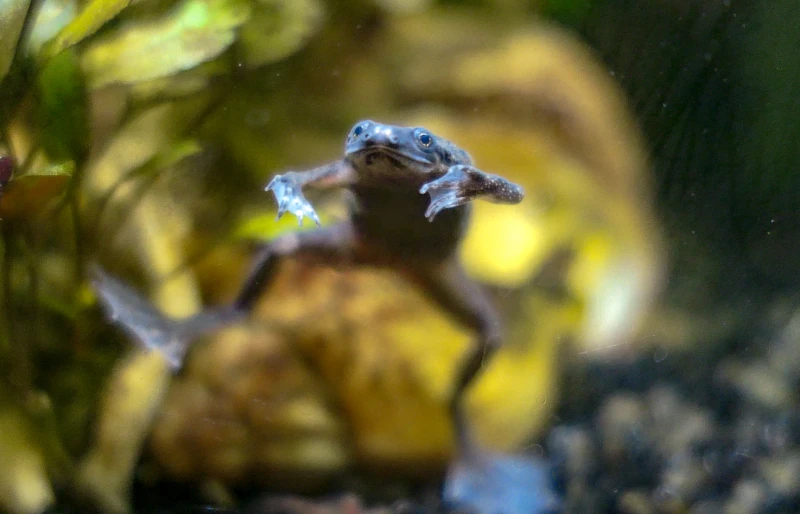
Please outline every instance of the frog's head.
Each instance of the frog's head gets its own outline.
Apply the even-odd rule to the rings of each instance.
[[[454,164],[472,164],[468,154],[450,142],[433,134],[422,127],[402,127],[365,120],[354,125],[345,143],[345,157],[353,163],[357,169],[379,168],[389,173],[395,170],[426,176],[445,171]]]

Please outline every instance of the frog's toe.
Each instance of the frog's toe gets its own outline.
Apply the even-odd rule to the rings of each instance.
[[[425,217],[431,222],[439,212],[454,205],[452,195],[444,195],[439,197],[434,198],[431,202],[425,213]]]
[[[462,196],[456,191],[450,190],[447,192],[432,194],[432,200],[425,214],[429,221],[433,221],[434,217],[443,210],[453,208],[468,202],[470,200]]]
[[[301,189],[289,178],[283,175],[278,175],[265,187],[265,191],[272,191],[277,201],[278,205],[277,218],[279,219],[287,212],[294,214],[298,219],[300,225],[302,225],[304,216],[310,218],[319,226],[320,221],[314,209],[302,193]]]
[[[307,217],[313,220],[317,226],[320,226],[320,221],[317,214],[313,208],[305,199],[295,198],[292,202],[289,209],[298,219],[299,225],[302,226],[304,217]]]
[[[450,468],[444,487],[444,501],[454,508],[478,514],[547,514],[560,512],[560,502],[550,486],[548,466],[544,460],[529,457],[494,454],[481,454],[479,456],[457,461]]]

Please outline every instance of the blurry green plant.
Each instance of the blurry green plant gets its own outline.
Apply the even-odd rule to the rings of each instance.
[[[166,217],[156,208],[166,206],[164,192],[156,188],[146,204],[140,201],[165,170],[173,169],[202,152],[196,130],[214,114],[235,75],[285,58],[300,49],[320,26],[323,10],[316,0],[192,0],[133,2],[129,0],[1,0],[0,5],[0,149],[4,180],[0,202],[0,293],[0,411],[7,408],[29,421],[53,418],[54,423],[37,423],[39,435],[33,439],[0,435],[0,447],[11,446],[48,464],[15,478],[14,459],[0,463],[0,492],[0,510],[35,513],[54,500],[50,484],[67,479],[69,466],[51,464],[85,450],[87,427],[119,347],[85,348],[88,333],[97,332],[97,309],[83,279],[87,262],[106,254],[122,226],[135,228],[129,269],[141,269],[152,278],[162,277],[184,264],[174,226],[182,219],[178,206]],[[195,287],[190,279],[170,293],[173,299],[185,293],[188,311],[198,305]]]

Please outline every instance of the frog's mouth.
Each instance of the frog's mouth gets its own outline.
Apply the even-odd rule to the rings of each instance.
[[[364,157],[364,161],[367,166],[372,166],[383,160],[387,161],[394,167],[403,167],[403,163],[398,159],[388,153],[377,151],[367,153]]]
[[[432,163],[428,160],[418,156],[412,155],[398,151],[396,149],[384,146],[372,146],[353,153],[355,155],[360,155],[366,165],[373,165],[378,163],[382,160],[386,160],[392,165],[396,167],[407,167],[414,164],[431,165]]]

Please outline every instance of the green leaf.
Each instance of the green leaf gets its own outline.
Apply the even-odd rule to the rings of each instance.
[[[252,17],[242,29],[241,35],[242,57],[248,67],[255,67],[277,61],[290,55],[299,49],[314,34],[321,24],[323,17],[323,9],[317,0],[255,0]]]
[[[197,156],[202,150],[200,143],[196,140],[192,139],[187,139],[175,143],[168,148],[158,154],[141,168],[138,172],[146,174],[159,172],[172,167],[191,157]]]
[[[73,51],[65,51],[49,61],[37,79],[37,91],[39,99],[37,110],[39,121],[42,128],[41,142],[49,157],[55,160],[74,160],[80,163],[87,154],[89,138],[88,103],[84,80],[78,65],[77,59]]]
[[[21,31],[29,8],[30,0],[0,0],[0,82],[4,78],[10,67],[13,60]]]
[[[143,166],[161,154],[165,148],[175,145],[183,138],[187,130],[194,125],[211,102],[211,98],[201,96],[155,105],[132,117],[129,122],[118,130],[114,138],[100,155],[88,164],[83,185],[88,196],[96,198],[105,194],[130,173]],[[178,148],[189,148],[192,143],[183,143]]]
[[[0,219],[17,219],[34,217],[43,214],[65,191],[76,166],[71,160],[60,164],[51,166],[41,171],[26,174],[12,179],[3,190],[3,195],[0,201]]]
[[[274,210],[267,212],[260,212],[250,216],[239,223],[235,228],[232,235],[233,239],[237,240],[260,241],[269,241],[282,234],[306,230],[312,230],[317,228],[313,222],[307,222],[300,226],[297,220],[294,216],[288,214],[276,220],[276,215]],[[330,219],[322,210],[319,215],[324,226]]]
[[[593,4],[593,0],[546,0],[543,4],[543,10],[546,15],[560,21],[578,25],[589,12]]]
[[[196,140],[190,139],[176,142],[164,150],[158,153],[142,165],[129,171],[107,190],[101,200],[96,217],[98,218],[102,217],[102,212],[120,188],[125,187],[130,180],[156,176],[162,172],[177,165],[186,159],[196,156],[203,150],[201,146]]]
[[[87,37],[93,34],[107,22],[116,16],[130,4],[132,0],[95,0],[88,3],[82,11],[67,25],[59,33],[45,48],[43,53],[46,58],[50,58],[81,41]]]
[[[193,68],[218,56],[230,46],[237,36],[235,30],[249,18],[249,6],[241,0],[187,0],[162,18],[134,23],[122,28],[114,34],[97,41],[87,49],[83,57],[83,64],[91,86],[98,87],[112,83],[136,83],[172,75]]]
[[[210,78],[216,76],[230,73],[230,63],[223,57],[217,59],[207,62],[189,70],[172,75],[134,84],[130,89],[131,98],[136,102],[145,103],[167,101],[188,96],[206,90],[209,86]]]
[[[78,0],[40,0],[33,26],[27,38],[27,51],[31,54],[38,54],[44,46],[54,38],[69,24],[75,19],[78,9],[76,2]]]

